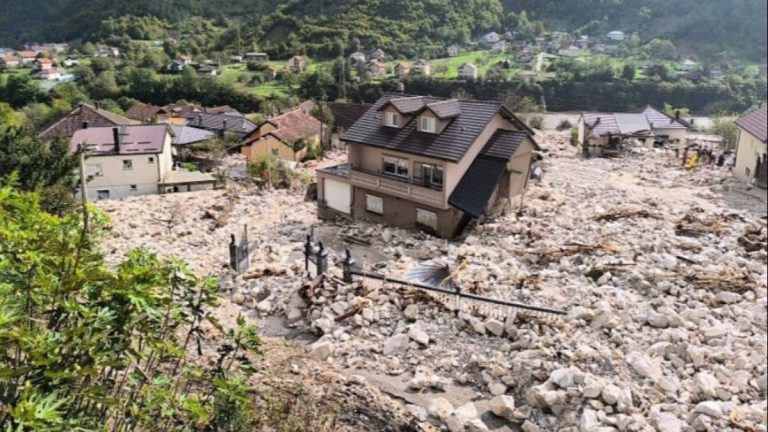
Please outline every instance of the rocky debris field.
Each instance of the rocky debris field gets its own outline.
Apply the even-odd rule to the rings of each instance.
[[[316,220],[314,205],[297,192],[218,191],[136,198],[99,204],[113,221],[104,246],[115,262],[131,248],[141,247],[188,260],[195,271],[218,275],[229,298],[219,313],[228,317],[244,310],[269,335],[312,331],[320,338],[307,345],[307,355],[358,380],[367,380],[403,403],[412,417],[423,424],[455,431],[766,431],[767,271],[765,201],[742,193],[727,171],[704,166],[687,172],[668,154],[642,151],[624,158],[581,160],[567,143],[567,133],[547,133],[538,138],[546,153],[543,180],[532,184],[518,213],[518,202],[501,216],[478,225],[461,242],[449,242],[413,232],[362,223],[322,223]],[[342,284],[339,269],[334,267],[322,284],[310,284],[303,272],[303,241],[314,224],[316,236],[332,250],[331,261],[338,263],[346,246],[364,269],[399,277],[419,262],[436,258],[452,262],[463,256],[468,264],[455,277],[463,289],[490,297],[567,310],[569,315],[560,318],[510,311],[504,318],[450,310],[451,303],[413,289],[366,281]],[[226,270],[228,238],[246,223],[255,246],[250,271],[237,277]]]

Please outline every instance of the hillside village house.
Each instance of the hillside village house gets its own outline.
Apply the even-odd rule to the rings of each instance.
[[[226,134],[232,134],[240,138],[244,138],[256,128],[255,124],[249,120],[241,113],[235,111],[233,112],[219,113],[195,112],[188,114],[185,125],[191,126],[215,132],[218,136],[222,137]]]
[[[411,74],[416,75],[428,76],[431,75],[431,65],[427,60],[423,59],[419,59],[419,60],[415,62],[411,70]]]
[[[634,113],[601,113],[589,112],[581,114],[578,124],[578,140],[582,145],[586,155],[619,155],[622,146],[627,143],[641,144],[647,148],[652,148],[656,145],[666,144],[678,149],[682,149],[686,143],[686,138],[689,128],[687,123],[678,116],[672,118],[648,105],[642,112]]]
[[[200,75],[205,75],[214,76],[218,75],[218,71],[215,67],[206,64],[201,66],[197,69],[197,73]]]
[[[48,70],[53,69],[53,62],[51,59],[45,58],[39,58],[34,61],[35,70],[40,71]]]
[[[352,66],[360,66],[366,63],[367,59],[366,55],[360,51],[356,51],[358,52],[355,52],[349,56],[349,61]]]
[[[33,51],[25,50],[26,51],[21,51],[17,52],[17,56],[19,60],[21,65],[27,65],[31,64],[35,62],[37,58],[37,54]]]
[[[495,32],[490,32],[483,35],[480,39],[481,44],[487,48],[491,48],[495,44],[502,40],[502,36]]]
[[[465,63],[459,67],[458,72],[458,77],[461,79],[477,79],[478,75],[478,70],[477,66],[472,63]]]
[[[245,54],[244,58],[246,62],[250,62],[261,63],[265,62],[269,60],[269,56],[265,53],[249,52]]]
[[[140,123],[130,119],[91,105],[83,103],[77,108],[65,116],[56,121],[41,132],[39,136],[44,139],[71,138],[76,131],[85,127],[107,127],[137,124]]]
[[[16,55],[10,54],[6,54],[0,58],[0,67],[7,69],[14,69],[19,67],[20,63],[19,59]]]
[[[94,54],[94,57],[111,57],[115,58],[119,56],[120,52],[118,48],[101,44],[96,47]]]
[[[460,53],[461,48],[457,45],[452,45],[447,48],[447,53],[448,57],[457,57]]]
[[[37,72],[33,75],[36,79],[47,80],[59,80],[63,76],[62,72],[58,69],[54,68],[50,68],[48,69],[44,69]]]
[[[495,204],[508,203],[526,188],[532,153],[537,147],[531,130],[500,102],[449,100],[417,96],[388,95],[381,98],[350,128],[342,139],[348,146],[348,163],[318,171],[318,214],[323,219],[341,216],[410,228],[420,228],[445,238],[457,237],[473,220],[487,216]]]
[[[306,60],[304,56],[297,55],[292,57],[288,60],[287,65],[288,70],[298,73],[303,72],[306,67]]]
[[[130,126],[87,128],[76,131],[70,142],[72,152],[78,151],[83,146],[87,146],[86,174],[91,178],[87,185],[87,194],[90,199],[105,199],[152,194],[212,189],[216,181],[209,173],[173,171],[172,132],[167,125],[135,125]]]
[[[768,108],[764,107],[743,117],[737,121],[739,133],[736,156],[736,165],[734,169],[735,175],[746,182],[750,182],[764,189],[768,186]]]
[[[386,72],[386,65],[379,60],[373,59],[365,64],[364,69],[371,77],[376,78],[383,76]]]
[[[617,31],[612,31],[606,34],[606,39],[611,40],[609,41],[621,42],[625,41],[627,39],[627,35],[622,31],[621,31],[615,30]]]
[[[159,121],[163,121],[170,113],[162,107],[149,104],[137,103],[125,111],[125,117],[146,124],[155,123]]]
[[[382,61],[386,58],[386,53],[381,49],[375,49],[375,50],[371,52],[370,57],[371,60],[377,60]]]
[[[250,162],[266,156],[271,155],[283,160],[298,162],[303,160],[310,148],[320,144],[321,122],[314,117],[304,107],[299,107],[281,115],[272,118],[261,124],[245,137],[241,152]]]
[[[394,70],[394,72],[395,76],[400,77],[404,77],[409,75],[411,70],[411,66],[409,63],[403,62],[399,62],[395,65]]]

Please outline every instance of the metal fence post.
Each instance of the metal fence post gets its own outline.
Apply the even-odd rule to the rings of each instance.
[[[313,248],[314,249],[312,244],[311,235],[308,234],[306,237],[305,248],[304,246],[305,266],[305,271],[307,272],[309,271],[309,267],[310,257],[313,252]]]
[[[235,235],[231,233],[231,241],[229,245],[230,266],[233,270],[238,271],[239,261],[239,249],[236,240]]]
[[[318,276],[325,273],[327,270],[328,251],[325,248],[322,242],[320,242],[316,257],[316,267]]]
[[[342,264],[343,274],[343,281],[346,283],[353,283],[352,267],[356,261],[351,257],[351,253],[349,249],[346,249],[345,254],[345,258]]]

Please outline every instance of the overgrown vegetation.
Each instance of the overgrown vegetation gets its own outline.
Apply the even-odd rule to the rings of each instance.
[[[268,187],[280,189],[284,189],[302,186],[309,184],[312,180],[312,175],[295,170],[290,168],[286,162],[273,155],[257,157],[256,160],[249,162],[247,170],[249,176],[255,179],[261,187]]]
[[[37,192],[24,192],[7,185],[0,188],[0,428],[7,431],[142,430],[238,431],[259,429],[251,389],[246,380],[252,368],[249,353],[257,353],[261,343],[257,328],[238,318],[236,328],[225,330],[209,312],[218,304],[219,292],[214,280],[195,277],[181,261],[162,260],[145,251],[135,251],[115,269],[107,268],[97,245],[98,235],[83,232],[79,215],[68,213],[57,217],[42,210]],[[206,325],[218,329],[223,339],[214,345],[206,336]],[[95,212],[97,230],[104,225],[104,218]]]

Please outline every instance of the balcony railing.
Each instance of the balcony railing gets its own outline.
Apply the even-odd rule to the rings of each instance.
[[[443,191],[435,185],[431,187],[425,186],[425,182],[419,179],[413,180],[404,177],[402,178],[378,172],[369,171],[353,166],[350,171],[350,178],[353,184],[373,190],[408,199],[444,209],[446,203]]]

